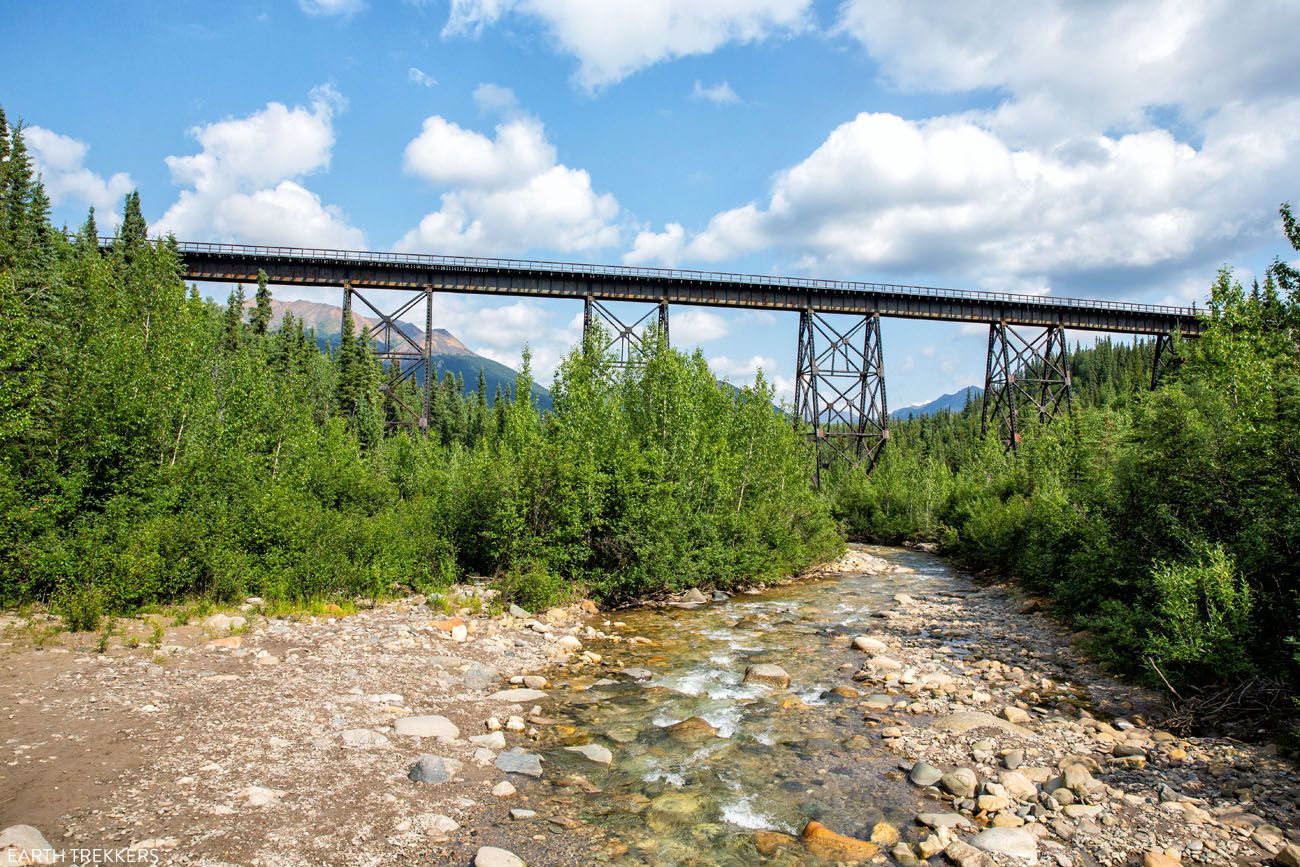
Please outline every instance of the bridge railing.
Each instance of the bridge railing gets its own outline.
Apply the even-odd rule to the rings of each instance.
[[[568,274],[577,277],[643,278],[680,282],[724,283],[767,288],[852,291],[989,304],[1027,305],[1120,312],[1172,317],[1191,318],[1196,314],[1193,308],[1045,295],[1030,295],[933,287],[917,285],[746,274],[730,272],[614,265],[599,265],[540,260],[449,256],[426,254],[203,242],[177,242],[180,252],[264,258],[297,259],[366,265],[391,265],[453,270],[512,271]],[[105,237],[100,243],[107,245],[113,240]]]

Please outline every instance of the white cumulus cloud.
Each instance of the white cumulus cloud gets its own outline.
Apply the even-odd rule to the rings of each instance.
[[[336,206],[328,205],[301,183],[306,176],[328,169],[334,142],[333,119],[344,103],[332,87],[314,89],[309,106],[290,107],[274,102],[246,117],[232,118],[193,128],[190,132],[202,148],[198,154],[165,158],[174,182],[185,188],[156,226],[157,232],[171,232],[183,240],[220,240],[327,247],[364,247],[364,236]]]
[[[54,205],[75,201],[96,209],[96,223],[102,228],[112,228],[120,222],[123,198],[135,187],[128,173],[119,172],[107,177],[96,173],[84,165],[90,146],[81,141],[38,126],[27,126],[23,132],[36,170],[41,176],[45,189]]]
[[[947,0],[920,4],[897,0],[846,0],[841,7],[839,29],[860,41],[880,64],[885,76],[901,88],[929,92],[1002,91],[1009,97],[989,121],[1006,134],[1046,139],[1099,131],[1111,126],[1141,127],[1150,108],[1175,107],[1192,123],[1234,101],[1293,96],[1300,87],[1300,75],[1290,45],[1276,35],[1300,30],[1300,5],[1282,2],[1239,3],[1228,0],[1160,0],[1135,4],[1120,0]]]
[[[465,128],[438,115],[426,118],[421,133],[407,145],[403,162],[406,171],[442,189],[439,209],[428,214],[396,244],[400,250],[472,255],[518,254],[528,250],[586,252],[618,244],[620,207],[613,195],[595,192],[588,172],[558,163],[555,146],[547,139],[542,123],[530,115],[514,112],[496,126],[493,136]],[[502,89],[493,92],[493,101],[499,104]]]
[[[349,18],[366,8],[365,0],[298,0],[298,6],[306,14],[314,16]]]
[[[434,87],[437,83],[436,79],[426,73],[422,70],[416,67],[410,67],[408,70],[408,81],[413,84],[425,87]]]
[[[1300,101],[1284,101],[1259,110],[1225,109],[1208,122],[1200,148],[1179,141],[1167,130],[1153,129],[1116,136],[1097,134],[1064,148],[1012,147],[992,131],[962,116],[913,121],[890,114],[864,113],[835,129],[811,155],[778,175],[766,199],[720,212],[692,236],[676,225],[639,234],[624,257],[627,262],[718,261],[766,250],[781,250],[804,269],[832,273],[943,273],[978,276],[997,287],[1039,293],[1061,277],[1105,271],[1175,269],[1220,249],[1226,241],[1262,234],[1274,219],[1275,200],[1300,179],[1300,172],[1289,157],[1300,143],[1300,123],[1267,123],[1267,117],[1300,119]]]
[[[697,79],[694,83],[691,96],[693,100],[710,102],[716,105],[732,104],[740,102],[739,96],[726,80],[707,86],[703,85],[701,81]]]
[[[728,43],[752,43],[780,35],[800,32],[809,26],[810,0],[585,0],[453,0],[443,36],[476,35],[508,14],[525,15],[541,22],[559,49],[577,58],[580,64],[576,77],[579,84],[591,91],[618,81],[643,68],[668,59],[709,53]]]

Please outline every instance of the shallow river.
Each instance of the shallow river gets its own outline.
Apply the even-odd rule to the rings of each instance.
[[[797,835],[809,820],[817,820],[840,833],[866,840],[880,820],[905,829],[922,804],[913,788],[885,774],[896,767],[897,756],[884,750],[855,698],[832,693],[836,687],[861,687],[850,678],[865,656],[849,647],[848,638],[880,628],[872,613],[891,607],[895,593],[923,594],[968,591],[971,586],[938,557],[910,550],[864,546],[859,549],[890,562],[885,574],[847,574],[807,581],[692,609],[647,609],[620,613],[621,634],[649,637],[655,646],[608,645],[598,649],[617,659],[620,668],[648,671],[595,683],[572,681],[577,690],[557,689],[549,711],[559,724],[543,750],[550,779],[577,784],[557,787],[556,794],[577,818],[590,822],[612,845],[626,863],[742,865],[760,862],[754,831],[764,829]],[[787,690],[742,681],[747,665],[772,662],[785,668],[793,681]],[[607,769],[563,747],[587,742],[609,747],[615,759]],[[702,718],[717,731],[680,732],[667,727],[692,717]],[[814,863],[807,854],[784,850],[776,863]],[[591,785],[564,776],[579,774]]]

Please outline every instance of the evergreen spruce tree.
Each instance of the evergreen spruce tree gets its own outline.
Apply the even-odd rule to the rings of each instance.
[[[99,248],[98,237],[98,231],[95,216],[94,207],[90,206],[86,220],[78,232],[75,245],[80,253],[98,252]]]
[[[346,419],[355,415],[358,395],[356,389],[356,368],[360,361],[356,354],[357,350],[355,330],[355,324],[351,315],[344,315],[342,319],[340,339],[335,359],[336,373],[336,398],[339,411]]]
[[[224,348],[229,351],[236,351],[242,344],[244,326],[243,322],[245,295],[242,284],[238,284],[229,297],[224,319],[223,342]]]
[[[265,335],[268,331],[272,317],[271,294],[268,284],[268,278],[265,271],[259,269],[256,296],[256,303],[250,319],[254,335]]]
[[[119,239],[124,248],[129,252],[147,241],[148,226],[143,218],[138,191],[133,191],[127,195],[125,200],[123,221],[119,231]]]

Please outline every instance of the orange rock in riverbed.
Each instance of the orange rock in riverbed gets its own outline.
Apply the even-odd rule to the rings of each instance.
[[[460,618],[443,619],[430,621],[429,625],[434,628],[446,633],[451,633],[456,626],[466,626],[465,621]]]
[[[835,832],[818,822],[810,820],[803,830],[801,838],[807,848],[814,854],[821,857],[850,863],[869,860],[879,852],[879,847],[871,843],[842,835]]]
[[[760,830],[755,832],[754,841],[759,853],[765,857],[770,857],[780,848],[784,846],[798,846],[798,841],[790,835],[778,832]]]

